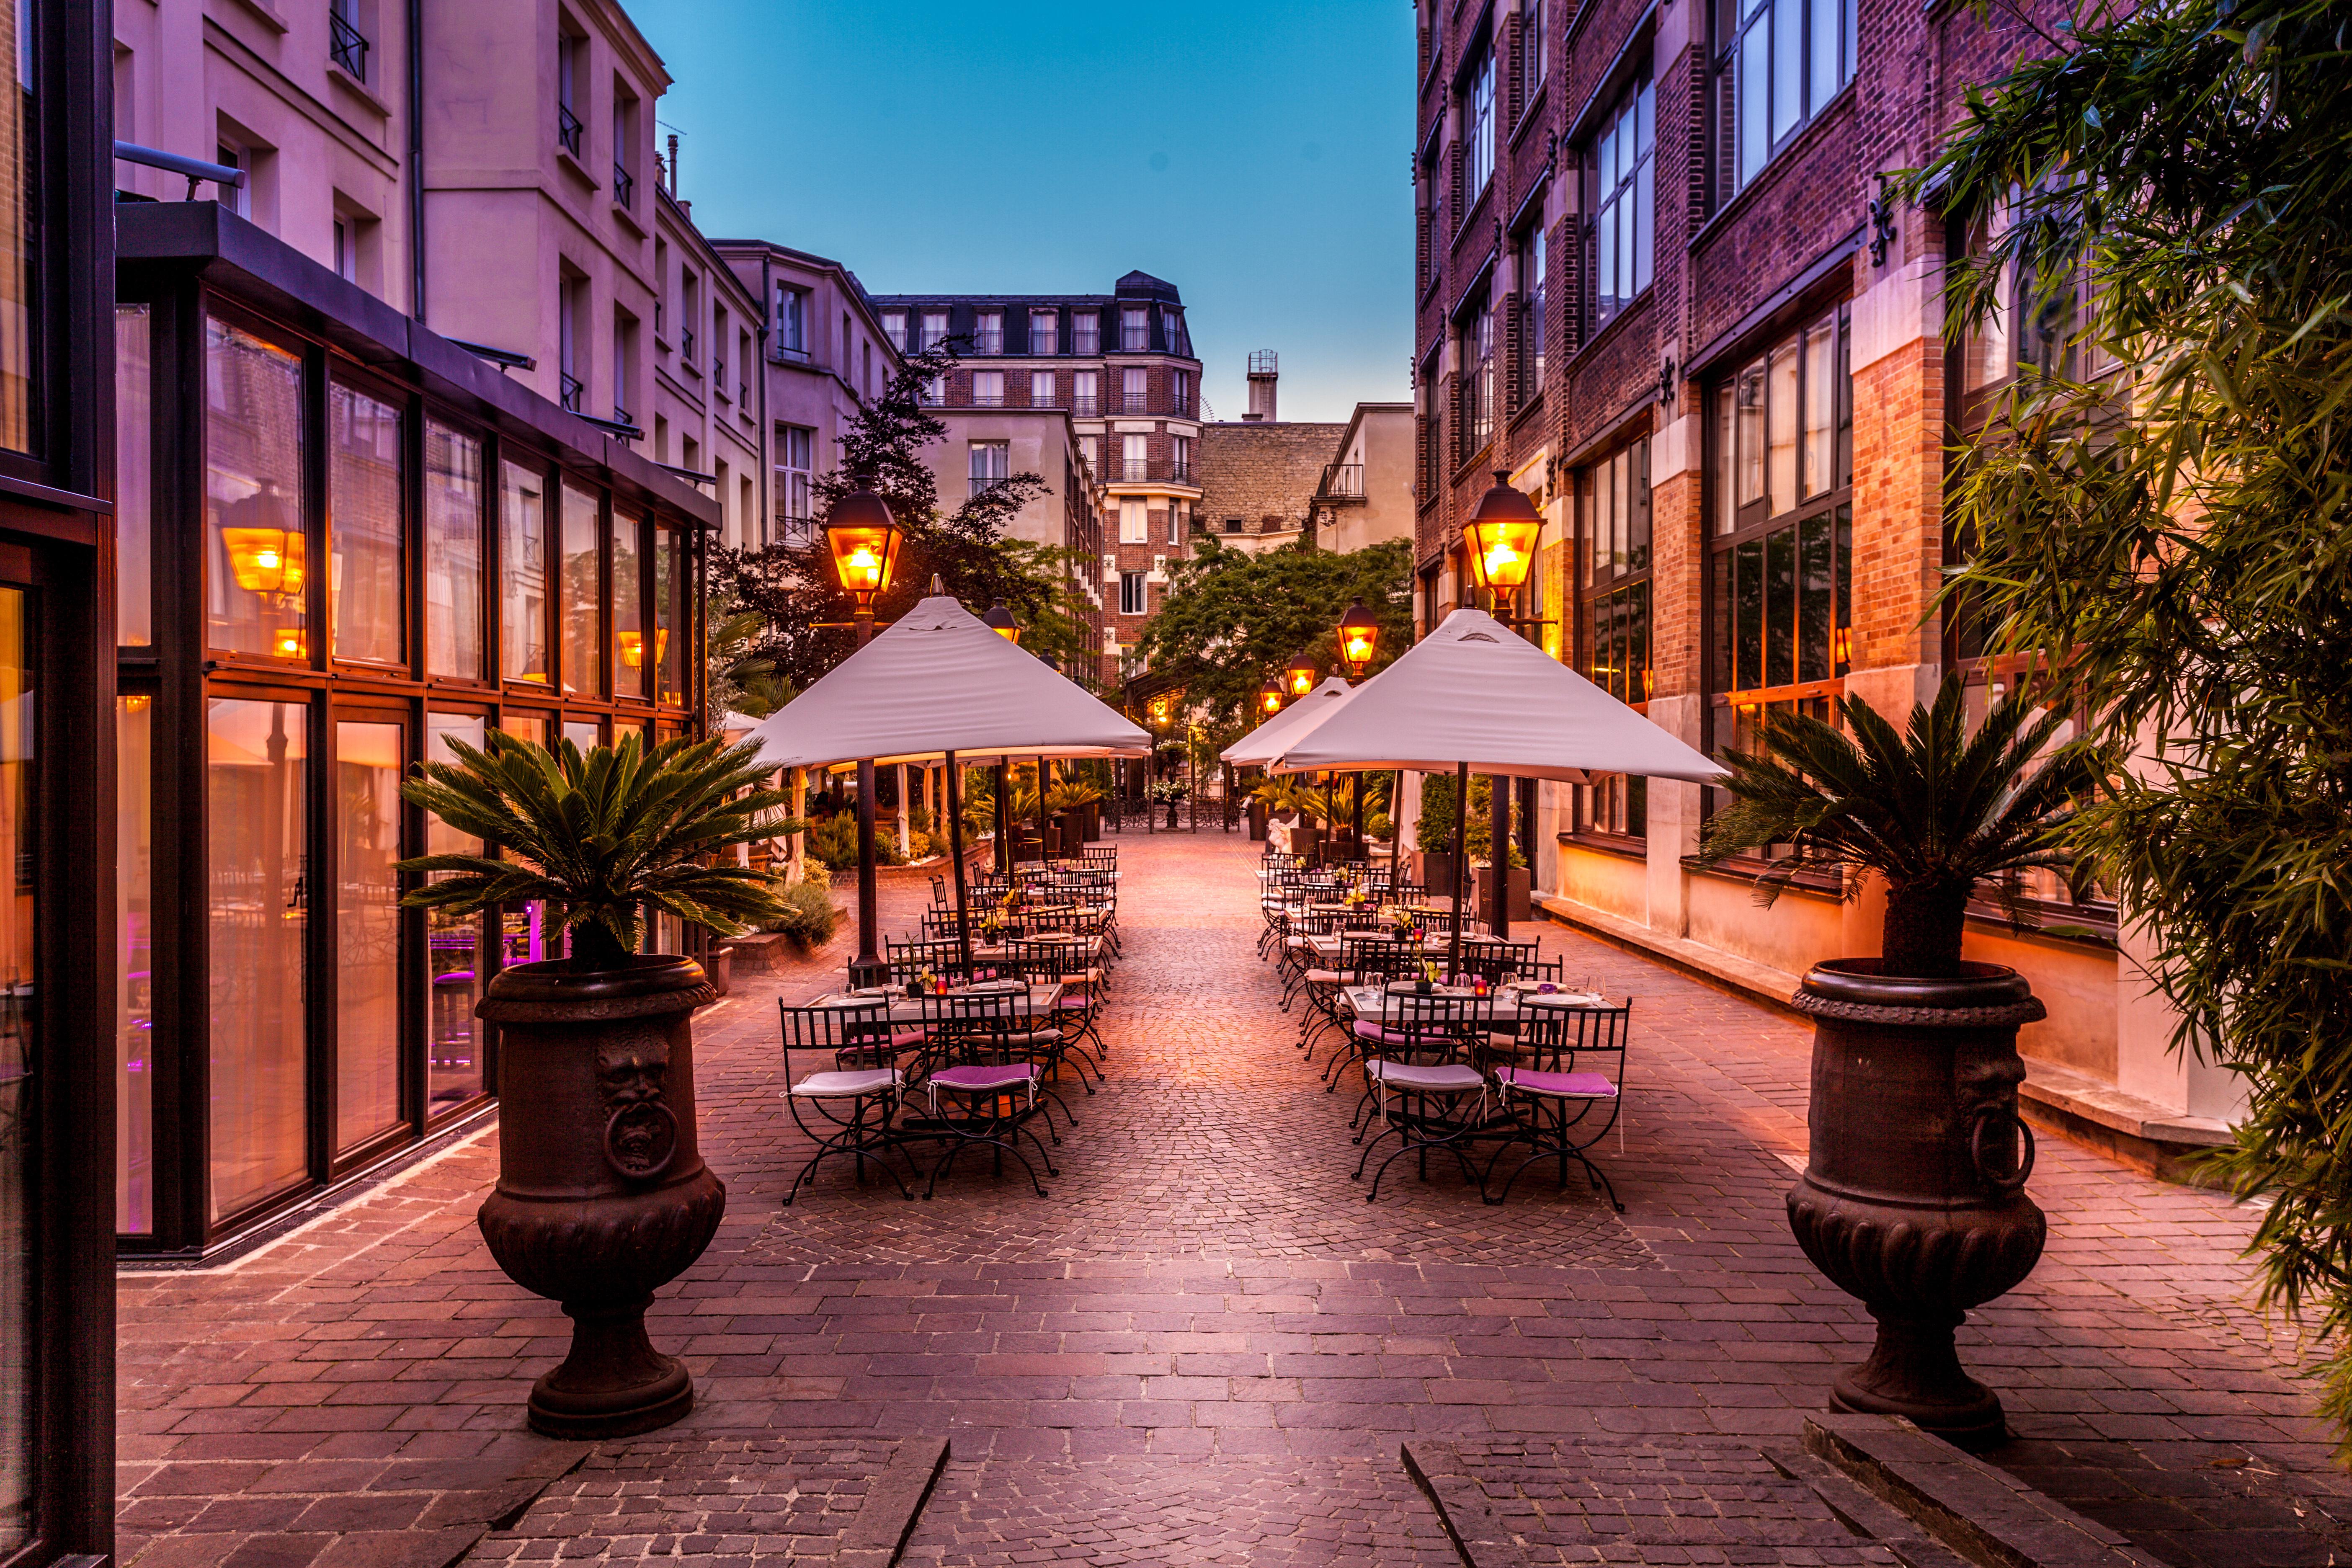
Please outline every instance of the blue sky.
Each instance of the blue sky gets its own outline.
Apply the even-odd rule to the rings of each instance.
[[[1181,288],[1215,413],[1240,416],[1247,352],[1278,351],[1284,417],[1344,419],[1356,402],[1409,397],[1412,12],[1406,0],[1201,0],[1177,7],[940,0],[631,0],[630,12],[676,79],[659,119],[681,135],[681,190],[706,234],[766,237],[845,261],[874,292],[1105,292],[1131,268],[1164,277]]]

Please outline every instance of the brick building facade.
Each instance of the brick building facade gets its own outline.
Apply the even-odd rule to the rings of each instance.
[[[1533,497],[1547,517],[1539,565],[1521,600],[1548,648],[1689,743],[1716,753],[1747,743],[1768,710],[1830,710],[1848,692],[1897,716],[1957,667],[1984,688],[2004,679],[1931,611],[1946,557],[1945,448],[1988,391],[2064,342],[2010,316],[1964,345],[1945,340],[1939,269],[1954,238],[1937,214],[1888,204],[1880,174],[1922,163],[1958,113],[1966,86],[1995,77],[2059,11],[2036,4],[2023,16],[1852,0],[1420,1],[1415,153],[1416,612],[1425,627],[1464,600],[1461,522],[1498,470]],[[1747,874],[1692,866],[1710,792],[1664,780],[1530,789],[1530,858],[1548,904],[1561,916],[1759,989],[1785,994],[1815,960],[1877,952],[1876,906],[1799,888],[1759,912]],[[2041,1103],[2144,1142],[2213,1137],[2234,1107],[2225,1083],[2166,1051],[2168,1028],[2106,939],[2023,933],[1972,919],[1969,952],[2025,971],[2052,1015],[2023,1036]],[[2077,901],[2055,880],[2044,888],[2046,924],[2116,931],[2112,905]]]
[[[937,392],[938,405],[954,426],[962,416],[1028,408],[1066,413],[1086,468],[1100,487],[1101,535],[1093,547],[1075,536],[1066,542],[1100,563],[1100,681],[1107,688],[1119,682],[1121,660],[1166,590],[1168,561],[1185,551],[1200,489],[1195,468],[1201,427],[1200,373],[1177,287],[1139,270],[1119,278],[1111,295],[889,295],[872,300],[894,345],[908,353],[954,339],[963,362]]]

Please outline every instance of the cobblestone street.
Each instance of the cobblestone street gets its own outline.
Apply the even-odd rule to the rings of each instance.
[[[776,1006],[836,982],[855,930],[786,973],[746,980],[697,1022],[704,1152],[730,1194],[719,1237],[652,1314],[656,1343],[692,1362],[700,1404],[679,1426],[592,1448],[531,1437],[521,1422],[528,1385],[561,1355],[568,1323],[489,1262],[473,1216],[497,1170],[496,1131],[478,1133],[266,1249],[214,1271],[125,1273],[121,1281],[121,1559],[142,1566],[436,1563],[424,1534],[475,1562],[850,1559],[867,1478],[942,1437],[949,1458],[903,1559],[913,1563],[1448,1563],[1458,1559],[1398,1458],[1402,1440],[1449,1442],[1543,1563],[1892,1562],[1768,1463],[1871,1340],[1867,1316],[1813,1271],[1790,1237],[1781,1203],[1805,1147],[1806,1026],[1559,927],[1542,927],[1545,949],[1634,1005],[1624,1152],[1599,1151],[1627,1210],[1523,1181],[1499,1208],[1435,1162],[1423,1184],[1400,1162],[1374,1205],[1351,1180],[1350,1088],[1328,1096],[1258,959],[1255,844],[1213,833],[1121,837],[1124,948],[1105,1015],[1108,1082],[1073,1102],[1048,1198],[968,1161],[925,1204],[830,1163],[791,1209],[780,1205],[805,1150],[782,1110]],[[2050,1248],[2033,1277],[1961,1331],[1963,1358],[2006,1402],[2016,1438],[1992,1459],[2174,1565],[2320,1563],[2352,1549],[2347,1488],[2283,1343],[2248,1309],[2240,1251],[2254,1217],[2217,1194],[2154,1182],[2044,1135],[2032,1192],[2052,1217]],[[888,885],[884,930],[900,933],[929,890],[917,877]]]

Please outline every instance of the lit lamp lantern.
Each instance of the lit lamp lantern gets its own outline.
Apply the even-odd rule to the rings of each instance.
[[[624,667],[633,669],[643,669],[645,656],[645,640],[642,632],[623,631],[616,634],[621,660]],[[655,633],[655,651],[657,659],[665,655],[668,633],[666,628]]]
[[[1151,699],[1147,708],[1148,720],[1151,727],[1163,731],[1169,727],[1173,714],[1173,699],[1171,695],[1163,694]]]
[[[1517,590],[1530,571],[1543,519],[1528,497],[1507,482],[1507,470],[1496,470],[1495,485],[1482,496],[1463,529],[1474,584],[1493,593],[1498,605]]]
[[[1307,696],[1312,692],[1317,683],[1318,671],[1311,658],[1303,652],[1290,662],[1284,674],[1284,682],[1289,695],[1294,698]]]
[[[874,599],[889,587],[903,534],[883,498],[870,490],[859,490],[844,497],[834,508],[824,530],[839,585],[855,599],[858,618],[870,621]]]
[[[1018,645],[1022,635],[1022,629],[1008,608],[1001,599],[981,616],[982,623],[1011,643]]]
[[[1279,712],[1284,705],[1284,692],[1280,682],[1270,679],[1259,691],[1258,700],[1260,710],[1263,715],[1270,717]]]
[[[1350,679],[1360,679],[1374,657],[1379,630],[1377,621],[1358,598],[1339,624],[1338,639],[1340,659],[1348,669]]]
[[[265,527],[224,527],[220,532],[234,580],[241,590],[258,595],[296,595],[301,592],[305,573],[304,536],[298,531]]]
[[[280,658],[299,658],[306,655],[306,642],[302,632],[298,629],[286,629],[273,634],[272,646],[274,653]]]

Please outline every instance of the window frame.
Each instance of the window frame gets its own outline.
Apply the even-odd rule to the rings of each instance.
[[[1655,183],[1655,86],[1644,63],[1616,88],[1609,107],[1578,158],[1586,218],[1584,225],[1584,309],[1588,338],[1630,310],[1654,283]],[[1604,271],[1613,281],[1620,259],[1631,266],[1631,283],[1624,291],[1603,294]],[[1631,160],[1611,153],[1610,143],[1622,133],[1633,138]],[[1621,248],[1614,241],[1622,233],[1628,242]]]
[[[1146,573],[1139,570],[1121,572],[1119,579],[1119,614],[1124,616],[1139,617],[1150,615],[1149,585]]]
[[[1843,97],[1858,77],[1858,0],[1712,0],[1709,7],[1708,100],[1713,127],[1709,159],[1714,210],[1719,210],[1762,177],[1774,162]],[[1778,29],[1792,19],[1800,30],[1787,59],[1795,71],[1796,110],[1778,131],[1773,130],[1782,56]],[[1751,167],[1747,165],[1750,73],[1760,76],[1767,93],[1756,118],[1763,138]],[[1817,25],[1825,16],[1834,16],[1840,32],[1832,55],[1826,62],[1816,44]],[[1815,70],[1827,62],[1839,73],[1836,82],[1823,89],[1813,83]]]

